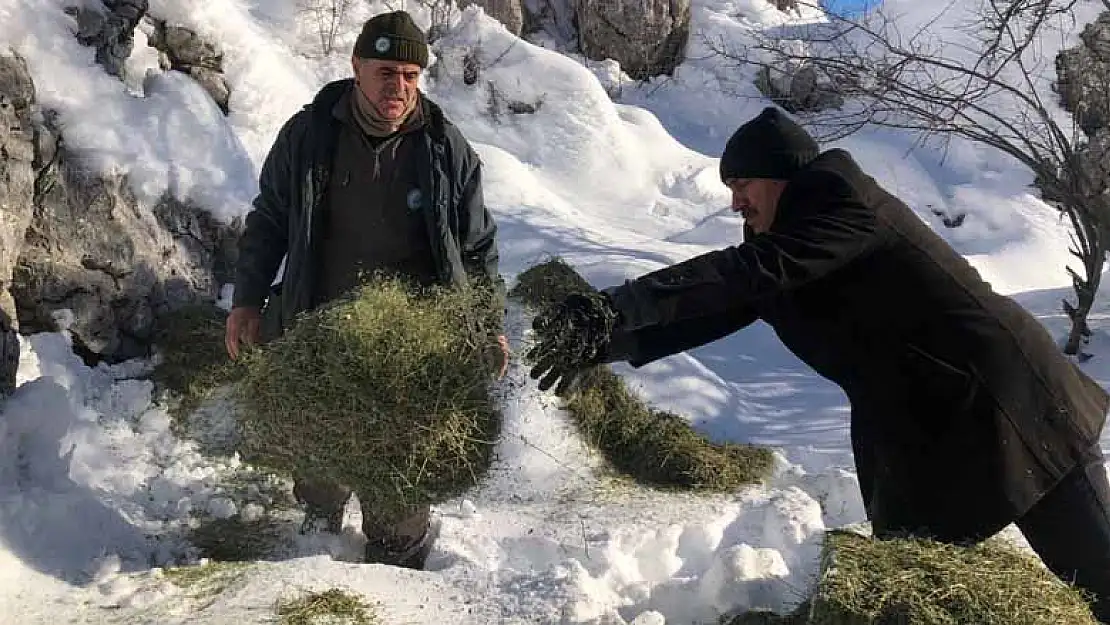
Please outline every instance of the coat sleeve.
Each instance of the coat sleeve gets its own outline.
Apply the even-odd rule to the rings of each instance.
[[[666,326],[698,318],[722,315],[731,309],[754,308],[761,300],[799,288],[823,277],[869,252],[878,239],[876,214],[858,198],[847,182],[832,173],[814,172],[797,182],[799,187],[787,190],[794,203],[808,201],[819,203],[819,207],[790,206],[800,214],[778,228],[738,245],[708,253],[645,275],[611,290],[610,297],[622,317],[621,324],[626,332],[654,326]]]
[[[233,306],[262,306],[269,293],[270,286],[287,251],[289,219],[292,204],[295,200],[292,173],[292,144],[291,135],[297,118],[293,118],[282,128],[264,162],[259,179],[259,193],[254,199],[252,209],[246,217],[244,230],[239,240],[233,299]]]
[[[626,361],[632,366],[638,368],[662,358],[713,342],[745,327],[758,320],[758,315],[753,309],[741,306],[728,309],[719,314],[705,317],[694,317],[672,323],[645,327],[627,333],[618,327],[612,336],[607,362]]]
[[[494,310],[499,312],[499,322],[503,322],[503,316],[505,304],[505,284],[499,272],[499,254],[497,240],[498,227],[484,201],[482,182],[482,164],[477,154],[468,146],[465,162],[462,192],[460,196],[459,214],[463,220],[461,231],[460,250],[463,264],[468,276],[478,283],[489,287],[492,291],[492,305]]]

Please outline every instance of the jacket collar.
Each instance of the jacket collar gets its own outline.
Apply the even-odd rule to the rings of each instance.
[[[330,82],[324,85],[316,95],[311,103],[305,106],[305,110],[312,115],[314,122],[321,124],[334,124],[338,123],[332,112],[337,102],[354,87],[354,78],[347,78]],[[445,135],[445,128],[448,123],[440,106],[431,100],[423,91],[420,98],[423,108],[425,127],[433,138],[442,139]]]

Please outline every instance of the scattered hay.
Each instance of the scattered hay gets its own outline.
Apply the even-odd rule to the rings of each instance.
[[[288,543],[287,535],[283,530],[283,524],[270,517],[262,517],[248,521],[237,514],[230,517],[222,519],[212,517],[203,519],[198,526],[189,530],[186,538],[197,550],[201,557],[220,562],[250,562],[266,559]]]
[[[773,465],[773,455],[768,449],[747,445],[713,443],[692,429],[686,420],[672,413],[653,409],[630,391],[621,379],[606,366],[593,368],[580,382],[577,391],[565,406],[588,442],[603,453],[613,468],[642,484],[659,488],[677,488],[714,491],[727,491],[758,482],[768,475]],[[572,268],[559,258],[532,267],[521,275],[511,294],[531,306],[539,308],[558,302],[572,293],[593,292],[593,288]]]
[[[560,302],[571,294],[596,292],[594,288],[568,264],[560,258],[554,258],[529,268],[519,276],[516,284],[509,294],[536,308],[543,308]]]
[[[157,386],[172,393],[175,400],[170,412],[177,420],[193,411],[217,388],[235,381],[242,373],[229,358],[224,344],[226,312],[213,305],[197,304],[179,309],[159,318],[155,326],[154,342],[161,349],[162,361],[153,371],[152,377]]]
[[[672,413],[650,408],[630,391],[621,379],[608,368],[598,367],[583,379],[580,389],[568,402],[567,409],[574,417],[588,442],[603,452],[616,470],[634,477],[639,482],[657,487],[718,491],[729,491],[741,486],[760,482],[772,469],[773,457],[769,450],[748,445],[712,443],[694,430],[685,419]]]
[[[246,372],[242,382],[240,420],[244,458],[258,465],[310,478],[335,481],[353,489],[361,499],[371,499],[383,515],[403,515],[415,506],[437,503],[459,495],[475,485],[488,469],[501,422],[489,389],[494,374],[485,356],[492,343],[495,311],[490,310],[490,298],[481,289],[433,288],[417,294],[398,281],[377,279],[356,291],[350,298],[304,314],[287,332],[261,349],[250,351],[244,359]]]
[[[201,564],[164,569],[163,574],[166,580],[184,590],[194,599],[208,599],[219,595],[232,586],[240,582],[251,568],[251,564],[239,562],[208,562]]]
[[[777,615],[773,612],[767,611],[755,611],[744,613],[736,616],[727,622],[727,625],[807,625],[806,614]]]
[[[379,621],[371,606],[359,596],[336,588],[320,592],[312,592],[298,598],[279,602],[276,609],[281,625],[320,625],[324,623],[350,625],[373,625]]]
[[[1080,591],[1063,583],[1031,556],[999,540],[988,541],[974,547],[961,547],[918,539],[877,540],[846,531],[835,531],[827,533],[821,574],[807,625],[968,625],[1097,625]]]

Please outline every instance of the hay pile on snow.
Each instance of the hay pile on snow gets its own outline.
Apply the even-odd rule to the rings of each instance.
[[[687,420],[672,413],[654,409],[628,389],[621,378],[605,365],[593,369],[580,381],[577,391],[568,399],[566,407],[587,442],[602,452],[613,469],[646,486],[711,491],[729,491],[761,481],[768,476],[774,464],[771,450],[750,445],[713,443],[692,429]],[[560,301],[571,293],[593,292],[591,285],[563,260],[556,258],[537,265],[522,273],[510,295],[537,309]]]
[[[826,535],[821,572],[813,597],[794,614],[780,617],[769,613],[751,613],[735,617],[728,625],[1097,625],[1080,591],[1054,577],[1036,558],[997,538],[969,548],[919,539],[877,540],[848,531],[832,531]]]

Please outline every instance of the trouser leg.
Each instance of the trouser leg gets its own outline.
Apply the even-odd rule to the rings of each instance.
[[[1110,487],[1100,447],[1096,445],[1082,462],[1020,519],[1016,523],[1046,566],[1060,578],[1094,595],[1092,609],[1096,617],[1103,623],[1110,624]]]
[[[302,527],[302,533],[307,531],[314,526],[322,525],[325,530],[334,533],[339,533],[342,528],[343,515],[346,503],[352,493],[350,489],[338,483],[329,480],[300,476],[295,479],[293,491],[295,498],[305,506],[305,521]]]

